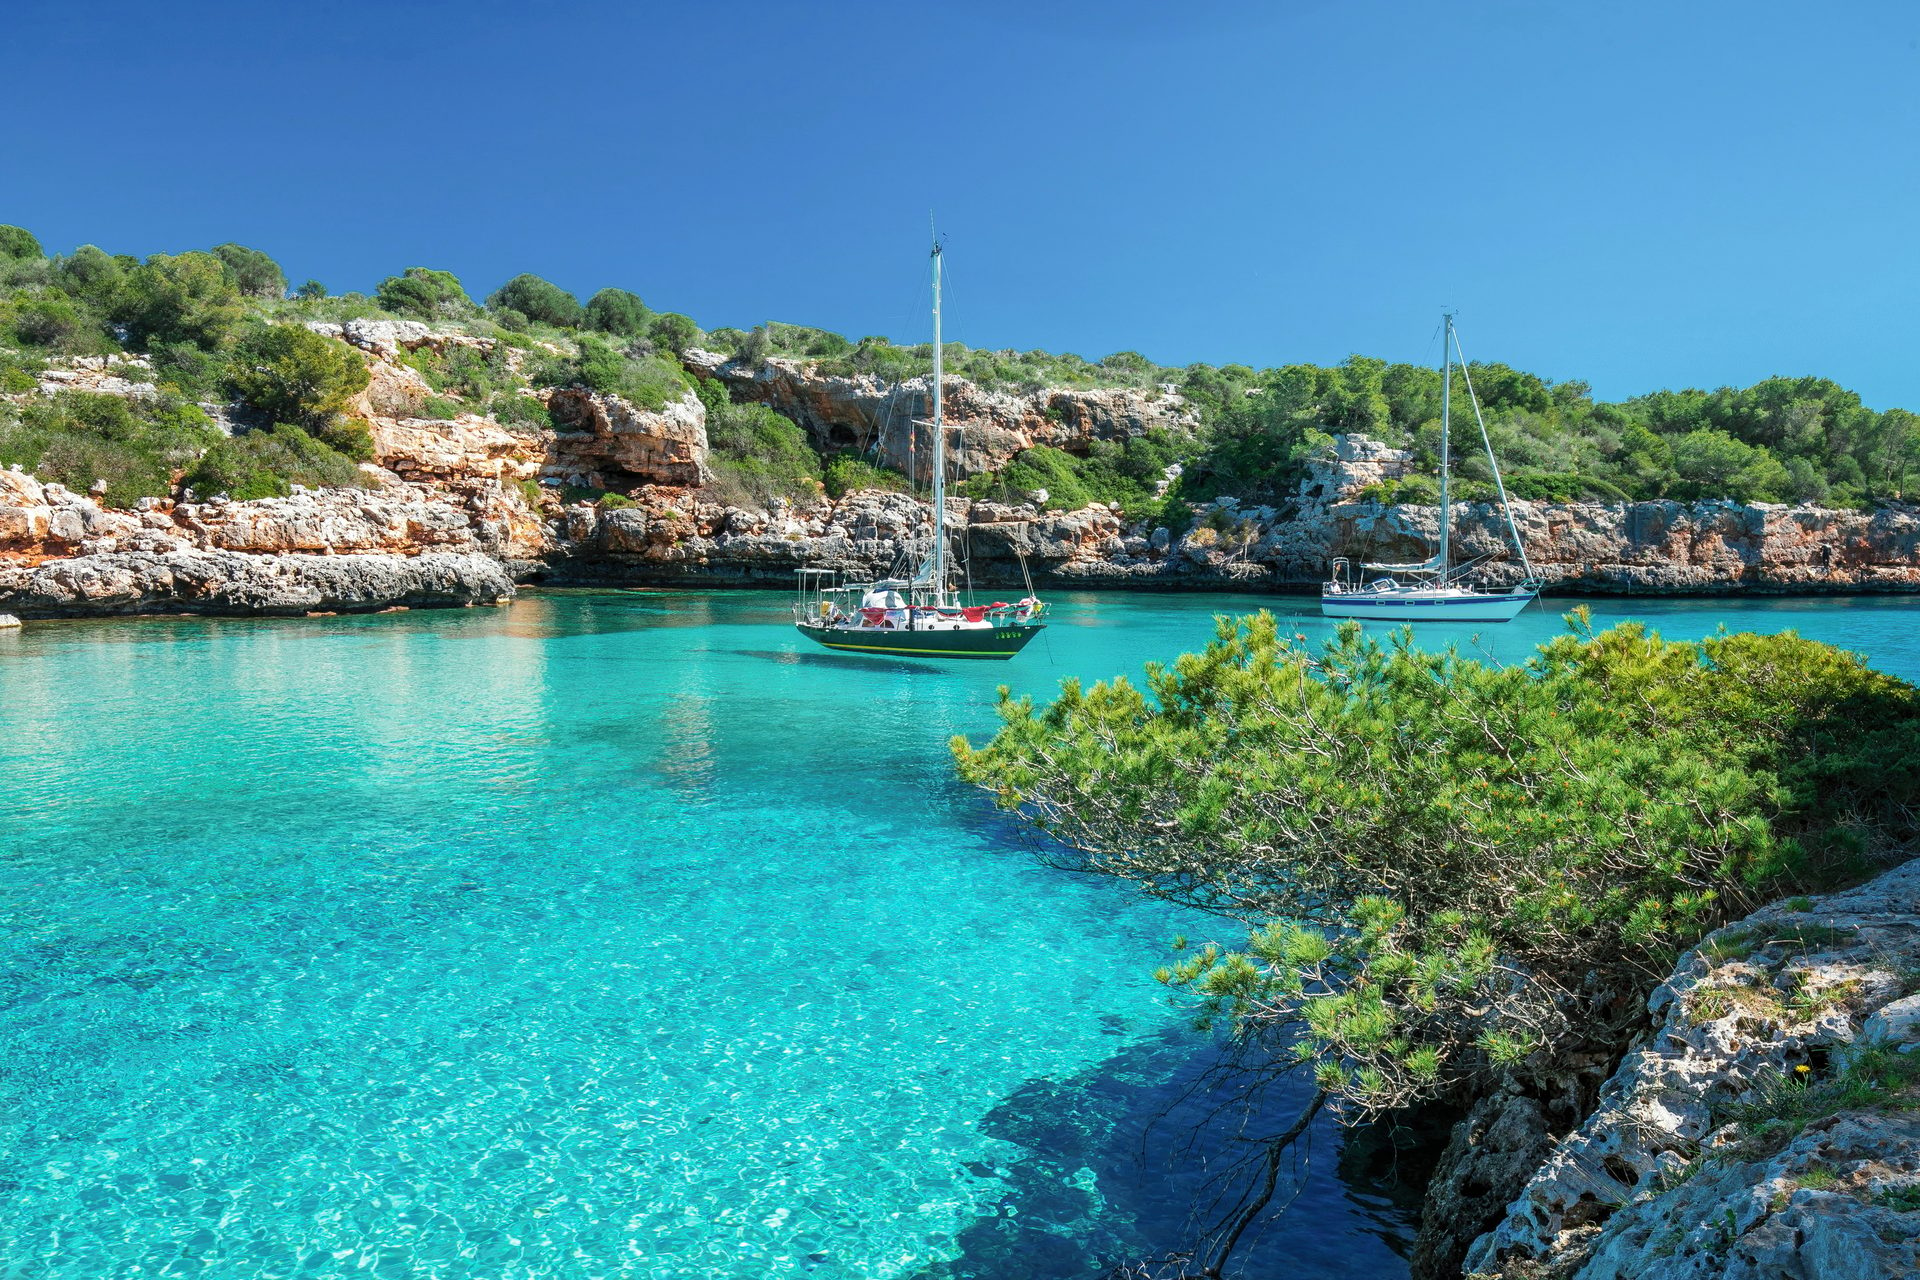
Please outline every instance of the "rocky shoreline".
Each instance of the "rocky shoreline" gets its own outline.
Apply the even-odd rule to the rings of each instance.
[[[308,326],[359,350],[371,377],[351,408],[369,427],[373,449],[359,486],[247,501],[146,499],[124,512],[19,471],[0,471],[0,610],[31,617],[137,612],[301,612],[420,603],[491,604],[522,584],[787,587],[802,564],[877,575],[893,570],[901,539],[925,539],[933,521],[926,502],[877,489],[748,509],[713,498],[705,402],[691,391],[654,409],[577,388],[533,392],[550,427],[467,413],[447,420],[421,416],[437,403],[410,357],[470,347],[494,352],[496,340],[409,321],[356,321]],[[1434,507],[1380,504],[1368,495],[1412,469],[1411,455],[1354,435],[1336,437],[1283,504],[1252,506],[1224,496],[1168,526],[1097,504],[1073,512],[954,498],[947,513],[981,586],[1092,589],[1313,591],[1335,557],[1395,561],[1425,557],[1438,522]],[[1786,505],[1659,501],[1622,504],[1516,502],[1513,517],[1535,573],[1550,589],[1585,594],[1837,594],[1920,591],[1920,506],[1857,511]],[[907,471],[923,458],[925,378],[889,385],[870,375],[835,376],[777,357],[752,366],[694,349],[684,359],[690,376],[722,382],[733,399],[767,404],[798,423],[821,451],[852,449]],[[975,475],[1038,445],[1074,451],[1155,431],[1191,431],[1193,408],[1167,388],[1056,389],[1015,394],[949,380],[948,420],[965,428],[960,472]],[[125,355],[47,371],[34,396],[73,390],[133,397],[153,391],[145,358]],[[1501,514],[1487,503],[1457,507],[1453,542],[1461,559],[1487,557],[1487,581],[1514,581]],[[392,558],[469,557],[402,568]],[[618,495],[596,504],[567,500],[586,491]]]
[[[292,612],[306,598],[318,609],[416,603],[490,603],[511,595],[516,582],[710,588],[788,586],[802,564],[879,576],[893,567],[901,539],[924,538],[931,519],[926,504],[901,494],[866,491],[804,507],[751,511],[706,501],[695,490],[643,485],[631,506],[532,506],[511,482],[468,476],[421,483],[388,471],[368,489],[337,489],[243,502],[170,503],[147,499],[139,510],[118,511],[18,472],[0,472],[0,609],[31,617],[150,611]],[[1920,591],[1920,510],[1890,507],[1871,512],[1663,501],[1622,506],[1516,503],[1516,518],[1537,574],[1551,591],[1598,595],[1852,594]],[[1423,548],[1436,523],[1433,508],[1306,500],[1288,512],[1220,504],[1199,512],[1187,531],[1148,528],[1104,506],[1062,513],[956,499],[948,517],[971,553],[975,583],[1013,589],[1027,580],[1056,589],[1311,592],[1334,556],[1405,558]],[[1494,551],[1502,534],[1495,511],[1469,507],[1456,524],[1456,542],[1468,556]],[[389,563],[431,555],[466,557],[459,573],[438,587]],[[248,585],[275,577],[320,581],[304,557],[329,558],[328,586],[279,592]],[[226,553],[227,559],[195,562],[189,553]],[[1506,565],[1494,565],[1488,580],[1514,576]]]

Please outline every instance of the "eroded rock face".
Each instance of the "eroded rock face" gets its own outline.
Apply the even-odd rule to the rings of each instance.
[[[1668,1194],[1625,1208],[1610,1222],[1576,1280],[1778,1280],[1883,1280],[1920,1275],[1920,1215],[1901,1207],[1920,1185],[1920,1116],[1855,1111],[1813,1126],[1779,1153],[1763,1161],[1713,1163]]]
[[[642,489],[637,507],[604,512],[585,506],[571,509],[564,524],[564,542],[553,572],[560,580],[589,581],[599,578],[703,584],[791,585],[795,570],[805,564],[869,577],[912,571],[930,549],[931,511],[927,503],[899,493],[861,491],[799,509],[782,503],[766,513],[702,501],[696,493]],[[1051,567],[1119,550],[1122,520],[1104,506],[1071,513],[1046,513],[950,498],[948,512],[950,546],[969,550],[973,581],[982,586],[1011,588],[1024,583],[1021,556],[1036,580],[1048,575]]]
[[[1812,1125],[1777,1154],[1746,1156],[1738,1127],[1717,1124],[1717,1111],[1804,1069],[1814,1081],[1843,1069],[1849,1054],[1870,1041],[1906,1053],[1920,1053],[1920,1002],[1909,991],[1920,968],[1920,864],[1917,860],[1850,891],[1816,899],[1803,911],[1778,903],[1710,936],[1648,1000],[1657,1030],[1628,1056],[1604,1087],[1594,1114],[1558,1144],[1495,1229],[1475,1242],[1466,1259],[1469,1272],[1522,1277],[1543,1266],[1581,1280],[1637,1280],[1644,1277],[1864,1277],[1920,1274],[1920,1212],[1895,1213],[1879,1202],[1889,1194],[1920,1197],[1920,1121],[1910,1115],[1846,1110]]]
[[[497,340],[456,331],[437,330],[420,321],[361,318],[340,323],[315,321],[306,323],[305,327],[316,333],[346,341],[382,361],[392,362],[398,359],[401,352],[427,347],[443,350],[450,346],[465,346],[484,351],[492,350]]]
[[[499,561],[483,554],[431,552],[420,555],[364,554],[337,556],[302,554],[263,555],[178,549],[100,553],[47,561],[35,566],[0,565],[0,608],[25,618],[111,614],[192,613],[225,614],[291,614],[507,602],[514,585]]]
[[[1552,1149],[1556,1128],[1538,1099],[1514,1090],[1479,1099],[1457,1125],[1430,1181],[1411,1261],[1415,1276],[1438,1277],[1458,1274],[1460,1262],[1483,1226],[1498,1217],[1503,1206],[1525,1187]]]
[[[189,611],[277,613],[366,608],[387,604],[459,604],[490,601],[513,590],[505,567],[546,553],[552,538],[545,524],[512,492],[486,481],[428,489],[394,482],[369,489],[333,489],[241,502],[178,503],[146,498],[135,511],[119,511],[19,472],[0,472],[0,600],[22,615]],[[307,560],[353,561],[342,569],[316,567]],[[389,562],[413,560],[423,563],[403,572]]]
[[[38,375],[38,394],[48,395],[67,390],[132,397],[151,396],[157,392],[151,363],[145,356],[117,353],[104,356],[84,356],[68,358],[60,367],[48,368]]]
[[[616,396],[572,388],[553,390],[546,401],[556,429],[544,442],[547,454],[541,468],[542,475],[589,487],[626,490],[640,484],[694,488],[708,480],[705,406],[691,390],[657,410],[645,409]]]
[[[533,479],[540,475],[547,457],[546,433],[512,428],[483,417],[465,415],[453,420],[375,417],[370,420],[376,463],[406,480],[425,484],[475,478],[514,480]]]
[[[925,376],[895,385],[870,374],[829,376],[802,362],[775,357],[755,367],[695,349],[687,354],[687,365],[701,375],[720,378],[737,399],[766,403],[801,426],[820,450],[873,449],[882,463],[925,482],[930,477],[931,429],[923,422],[931,416],[931,379]],[[943,413],[948,426],[965,428],[949,442],[954,474],[963,477],[1000,468],[1024,450],[1040,444],[1081,453],[1095,440],[1121,441],[1158,427],[1186,433],[1198,425],[1198,415],[1180,395],[1155,389],[1046,390],[1022,395],[992,391],[964,379],[948,377],[943,386]]]

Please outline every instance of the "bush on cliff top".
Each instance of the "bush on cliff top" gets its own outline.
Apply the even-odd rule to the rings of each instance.
[[[617,288],[604,288],[592,295],[585,307],[584,322],[587,328],[621,337],[638,337],[645,333],[653,315],[638,296],[626,290]]]
[[[44,256],[41,244],[30,231],[14,225],[0,224],[0,258],[38,258]]]
[[[635,354],[612,345],[597,335],[580,334],[577,355],[570,357],[550,357],[538,363],[530,373],[535,385],[560,387],[579,386],[601,394],[617,395],[645,409],[658,410],[685,394],[690,378],[677,362],[657,354]]]
[[[118,318],[126,324],[132,343],[140,349],[154,343],[186,343],[209,351],[227,345],[245,312],[240,291],[229,269],[219,258],[207,253],[191,252],[176,255],[156,254],[129,272],[118,299]]]
[[[510,279],[485,300],[489,311],[513,310],[533,321],[563,328],[575,327],[583,318],[584,310],[575,296],[537,275],[524,273]]]
[[[277,299],[284,297],[288,283],[284,272],[276,262],[264,252],[234,243],[227,243],[213,247],[211,252],[227,267],[241,293],[250,297]]]
[[[1063,843],[1060,860],[1243,920],[1252,930],[1243,951],[1207,945],[1160,976],[1314,1072],[1320,1087],[1359,1113],[1472,1092],[1505,1067],[1552,1077],[1583,1051],[1615,1052],[1681,949],[1768,898],[1858,875],[1920,834],[1920,693],[1839,650],[1794,636],[1719,635],[1696,643],[1669,643],[1633,624],[1592,635],[1584,624],[1510,668],[1416,648],[1405,632],[1383,644],[1349,623],[1320,649],[1285,636],[1266,613],[1222,624],[1206,651],[1148,669],[1146,683],[1067,684],[1049,707],[1002,693],[1002,730],[983,749],[955,740],[960,772]]]
[[[382,280],[375,293],[380,306],[393,313],[425,320],[460,318],[473,314],[473,306],[458,278],[449,272],[421,267],[409,267],[400,275]]]

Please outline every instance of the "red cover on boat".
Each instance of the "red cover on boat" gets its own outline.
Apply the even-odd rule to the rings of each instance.
[[[873,626],[878,626],[884,623],[887,611],[883,608],[862,608],[861,613],[866,623]]]
[[[973,606],[962,608],[961,612],[966,620],[971,623],[977,623],[983,621],[988,611],[988,606]]]

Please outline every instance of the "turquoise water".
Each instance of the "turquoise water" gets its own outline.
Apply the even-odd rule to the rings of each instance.
[[[829,655],[797,639],[778,594],[553,593],[494,610],[291,621],[148,620],[38,624],[0,637],[0,1277],[422,1277],[1070,1277],[1122,1256],[1185,1245],[1201,1164],[1185,1146],[1217,1058],[1147,977],[1174,932],[1227,932],[1109,884],[1041,869],[1017,829],[952,779],[945,738],[990,731],[996,683],[1044,693],[1063,675],[1107,675],[1205,642],[1214,612],[1266,604],[1318,634],[1309,601],[1197,596],[1062,597],[1053,627],[1014,664],[950,665]],[[1307,1277],[1400,1275],[1409,1218],[1326,1134],[1293,1208],[1252,1252]],[[1913,604],[1871,601],[1595,605],[1601,620],[1632,612],[1679,636],[1728,624],[1801,631],[1864,651],[1887,670],[1920,678]],[[1560,624],[1544,611],[1503,628],[1431,628],[1509,658]]]

